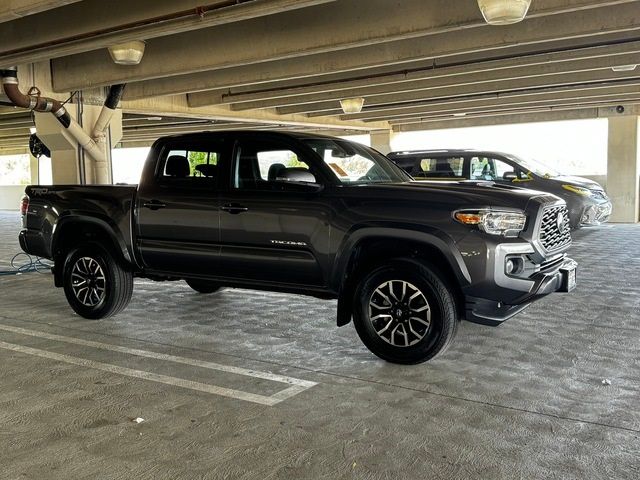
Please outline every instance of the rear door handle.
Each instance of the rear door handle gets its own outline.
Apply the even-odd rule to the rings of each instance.
[[[143,203],[143,207],[146,208],[153,210],[156,210],[167,207],[165,206],[167,205],[157,200],[151,200],[151,201]]]
[[[232,204],[227,204],[222,206],[221,209],[222,210],[232,214],[237,214],[241,213],[246,212],[250,209],[249,208],[239,204],[235,203],[230,203]]]

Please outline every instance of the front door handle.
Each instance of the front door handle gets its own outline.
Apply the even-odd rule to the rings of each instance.
[[[227,204],[222,206],[221,209],[222,210],[232,214],[237,214],[241,213],[246,212],[250,209],[249,208],[239,204],[235,203],[230,203],[232,204]]]
[[[147,208],[148,208],[152,210],[156,210],[167,207],[165,206],[167,205],[157,200],[151,200],[151,201],[143,203],[142,207]]]

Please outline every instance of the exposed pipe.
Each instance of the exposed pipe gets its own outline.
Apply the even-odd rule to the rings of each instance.
[[[105,143],[105,132],[109,126],[109,125],[124,92],[125,84],[118,84],[110,87],[109,92],[105,101],[102,109],[92,131],[92,138],[99,144]]]
[[[2,78],[2,82],[5,94],[14,105],[34,111],[41,112],[51,112],[71,136],[75,140],[97,161],[101,162],[105,162],[106,158],[104,150],[95,142],[69,114],[61,102],[57,100],[46,97],[41,97],[36,95],[24,94],[20,91],[17,71],[17,67],[11,67],[0,71]]]

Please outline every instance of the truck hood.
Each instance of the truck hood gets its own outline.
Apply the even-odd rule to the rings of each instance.
[[[495,207],[513,208],[525,211],[530,200],[535,197],[547,197],[549,201],[559,200],[559,198],[549,193],[508,185],[504,185],[485,181],[481,182],[459,181],[452,182],[434,181],[417,181],[401,183],[359,185],[364,189],[377,196],[393,199],[435,202],[443,204],[454,204],[460,208]]]
[[[564,184],[569,184],[573,185],[594,190],[603,190],[602,186],[596,182],[592,180],[583,177],[563,175],[562,176],[554,177],[550,179]]]

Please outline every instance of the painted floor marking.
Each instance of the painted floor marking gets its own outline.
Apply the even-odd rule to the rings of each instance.
[[[246,392],[188,380],[114,365],[56,353],[15,344],[0,342],[0,348],[24,353],[105,371],[191,389],[271,406],[290,398],[316,385],[318,383],[290,377],[236,367],[184,357],[137,349],[48,333],[0,324],[0,330],[30,336],[79,345],[137,356],[178,363],[282,383],[291,386],[270,396],[259,395]]]

